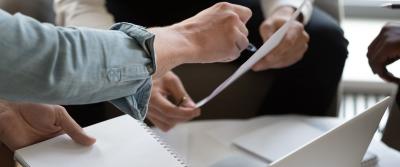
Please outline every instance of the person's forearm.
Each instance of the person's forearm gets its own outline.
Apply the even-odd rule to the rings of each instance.
[[[148,80],[155,70],[154,51],[152,47],[153,36],[141,28],[131,28],[134,32],[125,33],[120,31],[108,31],[87,29],[61,28],[42,24],[30,18],[20,15],[12,16],[7,13],[0,11],[0,44],[1,55],[0,68],[0,97],[9,100],[64,104],[80,104],[91,103],[109,100],[131,95]],[[129,30],[129,26],[123,28]]]

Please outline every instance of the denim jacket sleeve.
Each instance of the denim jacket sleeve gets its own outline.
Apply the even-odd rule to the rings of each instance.
[[[154,35],[148,32],[142,27],[126,23],[121,23],[113,26],[111,31],[80,28],[66,28],[58,27],[48,24],[42,24],[33,19],[20,14],[12,15],[0,10],[0,59],[0,98],[16,101],[25,101],[56,104],[84,104],[105,101],[110,101],[125,112],[139,119],[144,119],[151,87],[151,75],[156,71],[154,47],[153,47]]]

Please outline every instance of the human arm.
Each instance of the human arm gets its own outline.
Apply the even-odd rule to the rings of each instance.
[[[392,22],[386,24],[382,29],[378,36],[375,39],[369,46],[367,55],[369,62],[369,64],[374,74],[378,74],[381,78],[387,81],[396,83],[400,83],[400,79],[395,76],[386,69],[386,66],[400,59],[400,23]]]
[[[253,71],[260,71],[269,69],[282,68],[290,66],[302,59],[305,52],[308,48],[309,36],[307,32],[305,31],[304,26],[309,20],[311,15],[312,9],[312,3],[308,0],[303,9],[300,17],[291,24],[289,29],[287,33],[281,43],[267,55],[262,59],[255,65],[253,67]],[[264,41],[268,40],[272,34],[278,30],[286,21],[288,21],[296,9],[304,1],[300,0],[263,0],[262,3],[264,11],[266,18],[260,26],[260,34]]]
[[[195,108],[194,104],[184,87],[178,76],[176,76],[171,70],[163,76],[153,81],[153,87],[151,91],[151,95],[147,117],[154,125],[164,131],[168,131],[178,123],[190,120],[199,115],[200,115],[200,110]],[[96,28],[105,29],[112,25],[114,21],[109,19],[113,17],[107,11],[104,0],[55,0],[54,6],[57,20],[57,24],[65,26],[79,26]],[[181,106],[177,106],[174,102],[178,101],[183,97],[187,97],[187,99]]]
[[[49,67],[60,68],[84,68],[94,66],[98,69],[83,71],[92,83],[100,78],[105,76],[94,75],[90,72],[104,72],[104,68],[109,68],[115,63],[130,63],[129,59],[117,57],[125,55],[133,58],[137,62],[145,64],[138,69],[119,69],[111,68],[112,72],[124,72],[121,77],[130,77],[128,72],[137,72],[130,75],[144,75],[154,72],[154,68],[146,68],[153,63],[152,35],[146,31],[152,31],[157,37],[154,42],[158,54],[157,61],[159,68],[156,72],[156,76],[160,76],[168,70],[182,63],[208,63],[226,61],[230,61],[238,57],[240,53],[248,45],[247,30],[244,25],[251,16],[251,11],[247,8],[226,3],[220,3],[184,21],[171,26],[146,29],[130,24],[120,24],[112,28],[120,31],[107,31],[79,28],[63,28],[45,24],[41,24],[30,18],[19,15],[12,16],[4,12],[1,13],[3,26],[2,41],[3,47],[8,47],[8,52],[2,57],[10,60],[3,62],[13,62],[16,68],[26,64],[36,67],[43,65],[50,71],[43,71],[53,76],[53,82],[60,83],[52,72],[77,72],[73,69],[65,70],[53,69]],[[28,54],[33,55],[23,63],[18,62]],[[53,59],[58,60],[68,59],[58,64],[51,64]],[[214,40],[215,36],[225,36],[221,39]],[[62,75],[56,75],[61,79],[67,74],[62,73]],[[3,66],[4,71],[12,71]],[[146,57],[139,60],[135,57]],[[221,34],[222,31],[231,33]],[[20,45],[13,45],[19,41]],[[203,55],[205,49],[208,54]],[[219,42],[224,44],[218,47]],[[40,51],[37,47],[43,47]],[[34,58],[34,62],[29,62]],[[112,78],[117,80],[121,78]]]
[[[237,51],[231,52],[236,46],[230,45],[232,38],[225,34],[234,34],[238,30],[247,36],[247,30],[241,22],[246,23],[251,14],[248,9],[234,5],[225,3],[220,3],[204,11],[193,17],[171,26],[176,28],[176,34],[180,32],[185,35],[174,35],[183,39],[187,39],[194,42],[188,46],[193,49],[189,52],[185,51],[179,53],[183,55],[190,53],[194,55],[199,53],[202,55],[208,54],[217,56],[218,55],[236,55]],[[153,88],[151,94],[148,117],[156,126],[165,131],[167,131],[178,123],[189,120],[199,115],[200,111],[194,107],[194,103],[186,92],[178,76],[168,71],[167,74],[158,79],[154,79]],[[109,15],[101,11],[105,11],[104,0],[57,0],[55,4],[57,17],[61,20],[65,20],[66,26],[82,26],[103,25],[107,24]],[[182,51],[182,44],[177,45],[171,42],[167,43],[158,43],[162,47],[178,49]],[[235,23],[232,27],[232,18],[226,18],[226,14],[231,12],[238,13],[240,21]],[[181,106],[177,106],[168,99],[170,98],[176,101],[185,96],[189,99]],[[85,18],[90,22],[81,22],[79,17]],[[92,16],[101,16],[105,16],[105,20],[100,17],[95,18]],[[86,5],[88,1],[97,4]],[[246,41],[241,47],[248,46]],[[233,19],[237,19],[235,15],[230,15]],[[70,10],[78,7],[79,10]],[[155,29],[149,28],[150,32]],[[161,30],[158,27],[154,30]],[[236,23],[240,23],[239,27]]]
[[[5,99],[20,101],[26,101],[67,104],[75,104],[90,103],[122,97],[125,94],[118,94],[125,90],[134,90],[145,82],[146,78],[150,78],[151,72],[147,70],[147,65],[155,68],[154,55],[146,53],[143,48],[147,47],[151,50],[150,42],[152,35],[150,34],[139,36],[135,39],[127,34],[129,32],[117,31],[104,31],[88,29],[64,28],[55,27],[48,24],[42,24],[31,18],[18,14],[13,16],[3,11],[0,11],[0,28],[2,29],[0,45],[2,52],[0,66],[0,76],[2,81],[9,81],[0,83],[0,96]],[[134,75],[128,76],[124,73],[122,81],[113,81],[114,76],[113,71],[118,70],[122,71],[135,68],[138,72]],[[140,31],[142,30],[131,27],[130,31]],[[120,90],[117,94],[111,92]],[[98,94],[102,94],[102,96],[95,96]],[[136,41],[141,39],[141,43]]]

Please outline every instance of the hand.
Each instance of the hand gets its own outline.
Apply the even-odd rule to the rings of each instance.
[[[195,109],[195,104],[192,100],[188,95],[183,86],[180,80],[175,74],[171,72],[167,72],[164,76],[154,81],[152,90],[151,95],[149,109],[148,113],[148,117],[152,123],[163,131],[167,131],[174,127],[177,124],[183,122],[188,121],[200,115],[200,109]],[[174,105],[180,101],[182,97],[187,97],[185,101],[179,106]],[[172,99],[172,101],[175,101],[175,104],[169,100],[167,99]]]
[[[390,82],[400,83],[400,79],[396,77],[386,69],[386,66],[396,61],[400,58],[400,23],[387,23],[383,28],[380,33],[376,38],[371,44],[368,49],[367,57],[368,57],[371,68],[374,73],[379,75],[383,79]]]
[[[51,105],[27,103],[15,103],[3,101],[0,101],[0,141],[6,145],[10,150],[14,151],[20,148],[45,140],[52,138],[65,132],[76,142],[88,146],[95,143],[95,139],[87,136],[79,125],[71,118],[63,107],[56,105]]]
[[[239,57],[241,51],[245,49],[248,46],[249,42],[247,38],[248,31],[245,25],[251,16],[251,10],[245,7],[224,2],[222,2],[202,11],[193,17],[171,26],[158,28],[150,28],[149,31],[154,33],[156,36],[154,43],[157,54],[157,63],[169,64],[171,66],[158,66],[161,75],[155,75],[158,76],[162,76],[162,74],[176,66],[185,63],[207,63],[232,61]]]
[[[252,68],[255,71],[260,71],[270,69],[282,68],[290,66],[301,60],[304,54],[308,48],[309,37],[308,33],[304,29],[303,24],[298,21],[295,21],[291,24],[289,29],[285,36],[279,45],[275,48],[267,55],[254,65]],[[272,35],[275,32],[287,22],[295,11],[292,7],[281,7],[262,23],[260,27],[260,34],[264,41],[268,40]]]

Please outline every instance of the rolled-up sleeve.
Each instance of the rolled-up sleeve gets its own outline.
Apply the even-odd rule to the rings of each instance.
[[[0,10],[0,48],[1,52],[0,71],[0,95],[2,99],[17,101],[25,101],[56,104],[83,104],[114,100],[124,112],[128,113],[140,119],[145,113],[151,87],[151,75],[156,71],[154,47],[153,47],[154,35],[148,32],[142,27],[126,23],[121,23],[113,26],[112,30],[99,30],[83,28],[66,28],[58,27],[48,24],[42,24],[31,18],[20,14],[12,15]]]

